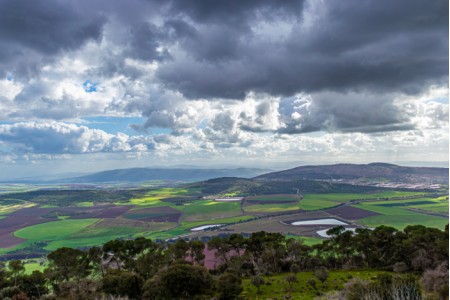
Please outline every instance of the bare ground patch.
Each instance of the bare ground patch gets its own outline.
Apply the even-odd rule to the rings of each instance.
[[[351,220],[356,220],[364,218],[379,215],[381,214],[374,212],[366,210],[351,206],[342,206],[340,207],[334,208],[326,210],[327,213],[337,216],[344,219]]]

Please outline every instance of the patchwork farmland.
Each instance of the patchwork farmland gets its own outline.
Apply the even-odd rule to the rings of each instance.
[[[447,224],[448,208],[448,197],[431,193],[404,191],[383,191],[367,193],[307,193],[301,194],[294,190],[290,193],[242,196],[238,201],[217,201],[213,199],[227,199],[227,197],[203,194],[200,188],[180,187],[152,188],[145,192],[121,191],[109,192],[113,197],[109,199],[103,197],[101,202],[92,197],[98,193],[81,191],[79,201],[75,192],[71,191],[68,198],[64,198],[64,192],[60,190],[52,201],[50,192],[44,191],[42,196],[39,191],[25,192],[22,200],[19,193],[15,192],[13,196],[1,198],[0,241],[0,255],[9,256],[28,257],[63,246],[84,247],[98,245],[112,239],[126,239],[141,236],[159,240],[166,240],[178,237],[205,237],[236,232],[249,233],[264,230],[270,232],[280,232],[292,237],[305,239],[310,242],[323,240],[321,232],[337,225],[322,223],[315,224],[314,220],[335,219],[350,228],[368,228],[380,225],[388,225],[400,229],[411,224],[420,224],[441,228]],[[50,201],[51,205],[46,205],[43,200],[44,194]],[[299,221],[299,225],[292,225]]]

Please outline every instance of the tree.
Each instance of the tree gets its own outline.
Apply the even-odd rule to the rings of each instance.
[[[30,299],[37,299],[41,298],[41,296],[46,294],[50,291],[49,290],[46,283],[46,279],[43,273],[39,271],[35,270],[29,275],[22,275],[21,278],[21,286],[23,290],[27,295]]]
[[[233,273],[227,272],[219,276],[218,285],[219,299],[222,300],[230,300],[237,299],[238,296],[242,291],[243,290],[241,286],[242,281],[240,277]]]
[[[89,261],[85,252],[81,251],[81,250],[64,247],[56,250],[52,252],[47,256],[49,263],[47,274],[49,274],[51,278],[57,281],[68,281],[72,278],[83,278],[90,274],[90,270]]]
[[[215,256],[221,258],[223,263],[228,263],[228,253],[230,252],[231,248],[229,244],[227,242],[226,238],[222,238],[215,236],[207,243],[208,250],[215,250]]]
[[[299,240],[291,238],[286,241],[286,245],[287,259],[298,264],[304,268],[307,260],[312,249],[310,246],[305,245],[303,240]]]
[[[265,283],[264,278],[258,275],[251,277],[251,281],[252,285],[253,285],[257,288],[257,292],[259,295],[260,291],[260,287]]]
[[[284,248],[284,236],[279,233],[269,233],[262,231],[258,232],[255,232],[251,234],[250,238],[247,239],[247,246],[246,250],[251,253],[256,261],[260,258],[264,250],[271,248],[272,249],[280,249]]]
[[[234,250],[235,254],[240,256],[241,252],[242,249],[245,248],[246,240],[241,234],[234,233],[229,236],[227,242],[231,249]]]
[[[296,264],[292,264],[290,267],[290,271],[295,275],[300,271],[300,269],[298,265]]]
[[[192,240],[188,243],[189,249],[189,255],[192,263],[197,264],[203,265],[205,256],[204,254],[205,244],[202,242],[198,240]]]
[[[131,299],[140,299],[143,283],[143,279],[139,275],[125,271],[115,270],[108,270],[108,271],[102,280],[102,291],[108,294],[121,297],[128,297]]]
[[[102,260],[103,253],[102,249],[99,247],[92,247],[88,250],[87,255],[87,257],[95,273],[100,273],[102,277],[104,276],[105,272],[103,265],[103,258]]]
[[[17,278],[25,272],[25,268],[21,260],[13,260],[8,263],[8,269],[10,276],[12,279],[14,283],[14,286],[17,286]]]
[[[177,263],[172,265],[166,270],[161,272],[153,278],[147,281],[144,286],[143,299],[191,299],[197,296],[203,296],[212,295],[213,291],[214,282],[212,277],[204,267],[191,265],[187,263]]]
[[[98,282],[92,279],[87,278],[83,278],[76,281],[77,282],[71,281],[65,281],[61,283],[58,288],[58,299],[68,299],[72,300],[73,299],[94,300],[99,299],[100,295],[99,293]]]
[[[170,259],[167,251],[164,251],[163,246],[156,243],[153,243],[144,253],[138,256],[135,263],[136,267],[136,271],[145,281],[153,276],[162,268],[168,264]]]
[[[188,243],[184,240],[182,239],[178,239],[174,244],[170,245],[168,249],[171,254],[173,260],[183,260],[186,258],[189,247]]]
[[[7,278],[7,271],[5,270],[5,266],[4,262],[0,261],[0,290],[8,284],[7,281],[6,276]]]
[[[14,287],[6,287],[0,290],[0,299],[5,299],[24,300],[28,300],[28,298],[24,292],[20,290],[17,286],[12,286]]]

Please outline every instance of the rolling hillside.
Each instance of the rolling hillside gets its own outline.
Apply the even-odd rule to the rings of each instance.
[[[302,166],[287,170],[265,174],[256,177],[257,180],[268,180],[272,181],[277,180],[283,181],[290,180],[337,180],[348,181],[357,180],[361,182],[366,181],[393,182],[414,184],[426,182],[440,184],[448,184],[449,178],[449,168],[407,167],[383,163],[372,163],[370,164],[341,164],[329,165],[307,166]]]

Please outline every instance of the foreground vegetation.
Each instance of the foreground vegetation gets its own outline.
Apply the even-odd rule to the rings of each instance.
[[[336,227],[327,231],[331,238],[313,246],[309,246],[298,239],[286,238],[278,233],[256,232],[247,237],[237,234],[213,238],[205,243],[199,240],[187,240],[179,239],[171,243],[158,243],[142,237],[131,240],[112,240],[102,246],[84,249],[60,248],[50,253],[44,271],[35,270],[27,275],[23,261],[15,260],[0,265],[0,299],[101,299],[107,297],[122,297],[129,299],[261,299],[278,297],[286,299],[313,299],[318,297],[332,299],[446,299],[448,292],[448,226],[443,230],[416,225],[406,227],[402,232],[391,227],[382,226],[371,230],[358,228],[355,235],[341,227]]]

